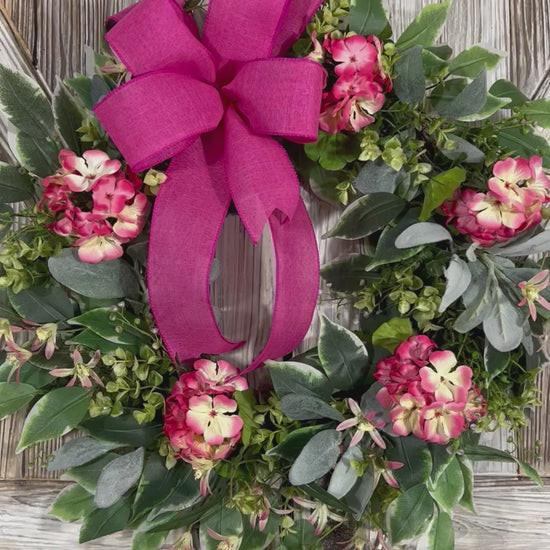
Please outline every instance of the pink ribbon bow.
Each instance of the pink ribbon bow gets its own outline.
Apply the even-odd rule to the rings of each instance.
[[[202,39],[194,23],[175,0],[144,0],[114,17],[115,26],[106,35],[109,45],[135,78],[106,96],[94,109],[100,121],[133,170],[139,172],[172,157],[165,181],[156,198],[150,235],[148,263],[148,288],[153,315],[170,356],[182,360],[195,358],[202,353],[220,354],[240,346],[225,339],[219,331],[209,298],[209,275],[218,237],[229,207],[232,201],[251,239],[256,245],[267,221],[271,232],[276,258],[275,291],[271,333],[265,348],[246,370],[254,369],[267,359],[282,356],[298,346],[309,327],[318,295],[318,259],[316,241],[306,209],[299,196],[299,182],[284,149],[271,135],[301,143],[316,140],[321,99],[326,74],[320,65],[307,59],[277,58],[295,41],[321,2],[317,0],[210,0]]]

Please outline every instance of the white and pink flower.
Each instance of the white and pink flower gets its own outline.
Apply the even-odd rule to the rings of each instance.
[[[63,150],[59,156],[61,167],[58,173],[43,180],[44,193],[38,205],[40,211],[49,212],[56,218],[47,227],[55,233],[72,239],[72,244],[79,248],[79,257],[83,262],[96,263],[121,257],[123,253],[122,245],[139,235],[144,227],[149,206],[148,198],[140,191],[142,183],[136,175],[128,171],[124,173],[120,172],[121,165],[118,160],[112,160],[102,151],[86,151],[81,158],[69,151]]]

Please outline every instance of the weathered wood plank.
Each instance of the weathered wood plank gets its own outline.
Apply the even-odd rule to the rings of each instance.
[[[490,478],[480,479],[475,494],[477,517],[465,512],[455,515],[454,521],[457,532],[456,550],[524,550],[528,548],[541,550],[547,548],[548,534],[550,530],[550,486],[538,488],[520,481],[510,488],[508,478],[499,482]],[[47,515],[47,511],[59,490],[66,485],[60,482],[2,482],[0,486],[0,550],[33,550],[55,548],[75,548],[78,537],[79,523],[67,524]],[[130,536],[126,533],[106,537],[81,546],[82,550],[127,550],[131,549]]]

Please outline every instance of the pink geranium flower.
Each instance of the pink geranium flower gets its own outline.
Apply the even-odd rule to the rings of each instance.
[[[220,360],[216,363],[205,359],[201,359],[194,362],[194,367],[198,375],[211,392],[216,393],[232,393],[235,391],[245,391],[248,387],[248,381],[243,377],[239,376],[239,370],[226,361]]]
[[[98,263],[105,260],[112,260],[123,256],[122,242],[119,238],[112,234],[110,235],[97,235],[89,237],[84,237],[79,239],[74,243],[78,247],[78,255],[80,260],[87,263]]]
[[[59,155],[59,159],[62,167],[68,173],[63,177],[71,191],[78,192],[90,190],[97,181],[104,176],[114,174],[120,170],[121,164],[118,160],[111,160],[107,154],[102,151],[96,150],[91,150],[84,152],[82,157],[78,157],[73,151],[62,150]]]
[[[444,444],[457,437],[461,434],[465,427],[465,419],[463,414],[465,403],[443,402],[436,401],[422,410],[421,419],[423,439],[433,443]]]
[[[427,403],[426,398],[422,396],[414,396],[411,394],[407,393],[398,398],[398,405],[390,411],[390,419],[392,423],[392,430],[395,435],[406,436],[412,433],[417,437],[422,438],[423,434],[420,421],[422,412]]]
[[[450,351],[435,351],[430,355],[429,361],[434,368],[426,367],[420,368],[421,388],[427,392],[433,393],[436,400],[445,403],[450,401],[461,402],[466,402],[468,390],[471,386],[472,370],[466,366],[460,366],[455,369],[457,362],[455,355]]]
[[[536,321],[537,314],[536,309],[536,303],[548,310],[550,310],[550,303],[540,295],[540,292],[547,288],[549,283],[549,270],[543,270],[527,281],[522,281],[517,285],[520,289],[523,297],[518,306],[528,305],[530,315],[533,321]]]
[[[138,193],[132,203],[125,205],[118,215],[118,219],[113,226],[113,230],[119,237],[131,239],[135,238],[141,231],[145,223],[146,216],[149,206],[147,198],[143,193]]]
[[[338,63],[335,68],[335,72],[338,76],[345,75],[352,75],[356,73],[362,73],[372,78],[376,64],[378,60],[378,53],[375,47],[364,37],[357,35],[341,39],[332,39],[330,47],[333,59]]]
[[[219,445],[227,438],[233,438],[238,436],[243,426],[243,420],[237,415],[228,414],[236,411],[237,407],[237,403],[224,395],[218,395],[213,398],[208,395],[193,396],[189,400],[189,408],[186,419],[188,426],[194,433],[203,435],[206,443],[210,445]]]
[[[113,217],[119,215],[126,205],[126,202],[134,198],[135,194],[134,187],[132,183],[124,179],[118,179],[113,176],[106,176],[97,180],[96,184],[93,189],[93,202],[94,206],[93,210],[95,214],[100,214]]]

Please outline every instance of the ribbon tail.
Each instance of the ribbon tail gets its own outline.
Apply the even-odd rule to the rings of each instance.
[[[242,373],[250,372],[261,366],[265,360],[283,356],[290,352],[301,343],[309,328],[318,297],[319,287],[319,259],[315,234],[305,206],[300,200],[293,219],[282,223],[279,216],[273,215],[268,219],[275,253],[275,292],[272,327],[268,341],[264,349]]]
[[[213,312],[209,294],[209,276],[216,245],[230,202],[230,196],[226,187],[221,162],[207,163],[202,140],[198,140],[173,160],[167,173],[168,179],[161,187],[155,203],[150,236],[147,276],[151,309],[166,348],[172,359],[182,361],[196,358],[206,351],[213,354],[226,353],[242,344],[227,341],[220,332]],[[207,148],[216,150],[216,143],[209,143]]]

